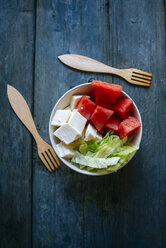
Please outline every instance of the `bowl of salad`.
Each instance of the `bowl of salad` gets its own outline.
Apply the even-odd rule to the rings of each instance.
[[[87,83],[76,86],[65,93],[58,101],[52,110],[49,122],[49,134],[52,145],[57,155],[63,163],[72,169],[80,173],[88,175],[104,175],[116,172],[130,161],[139,148],[142,135],[142,122],[140,113],[134,101],[122,90],[122,86],[95,80],[91,83]]]

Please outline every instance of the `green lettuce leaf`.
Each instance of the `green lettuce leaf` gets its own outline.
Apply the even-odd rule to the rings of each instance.
[[[73,158],[72,157],[72,162],[76,163],[79,168],[97,172],[103,172],[103,170],[108,171],[116,171],[126,163],[131,157],[131,156],[140,148],[135,146],[131,145],[130,140],[126,137],[122,139],[117,135],[116,135],[112,132],[108,132],[101,140],[97,140],[85,141],[80,139],[79,141],[73,143],[72,146],[75,150],[75,154]]]
[[[82,154],[77,151],[76,150],[75,154],[72,159],[72,162],[83,165],[88,166],[92,168],[107,168],[109,166],[116,165],[118,162],[120,158],[121,157],[115,157],[104,159],[106,158],[101,158],[93,157],[85,155]]]

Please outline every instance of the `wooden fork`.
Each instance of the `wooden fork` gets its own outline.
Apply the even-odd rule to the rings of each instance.
[[[33,119],[29,108],[25,100],[21,94],[13,87],[11,85],[7,85],[7,93],[9,101],[14,111],[18,117],[30,132],[34,138],[36,142],[38,150],[38,154],[40,158],[48,170],[51,172],[60,165],[60,164],[56,155],[52,147],[43,140],[40,136],[37,130]]]
[[[126,69],[117,69],[95,60],[81,55],[71,54],[66,54],[58,56],[59,60],[70,67],[79,70],[91,72],[106,73],[114,74],[119,76],[123,78],[128,82],[132,84],[140,85],[149,87],[151,83],[152,78],[152,74],[136,69],[132,68]]]

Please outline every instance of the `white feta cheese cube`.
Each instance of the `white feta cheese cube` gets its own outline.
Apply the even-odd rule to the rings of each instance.
[[[89,124],[86,129],[85,136],[84,140],[87,141],[94,139],[95,139],[95,138],[97,134],[97,130],[90,124]]]
[[[76,106],[78,102],[81,98],[83,95],[74,95],[71,97],[71,100],[70,105],[72,111]],[[88,98],[90,98],[90,96],[84,95]]]
[[[71,113],[71,111],[69,110],[58,110],[54,113],[56,114],[54,115],[52,120],[51,125],[56,126],[60,126],[67,122]]]
[[[69,145],[64,144],[66,143],[61,142],[60,143],[56,145],[56,147],[58,151],[60,157],[65,158],[72,158],[74,155],[74,150],[69,147]]]
[[[73,112],[71,112],[70,119],[69,117],[68,124],[69,124],[74,128],[81,134],[82,134],[82,133],[87,121],[87,119],[81,115],[78,111],[73,110]]]
[[[67,123],[65,123],[65,124],[58,128],[53,134],[62,141],[66,144],[69,144],[81,136],[79,132],[69,124]]]

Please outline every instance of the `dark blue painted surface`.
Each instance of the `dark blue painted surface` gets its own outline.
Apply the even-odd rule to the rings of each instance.
[[[121,0],[80,1],[70,0],[4,1],[0,0],[0,7],[0,102],[0,145],[0,247],[49,247],[71,248],[86,247],[125,247],[137,248],[166,247],[166,115],[166,80],[165,1]],[[141,148],[131,163],[116,174],[100,177],[90,177],[78,174],[72,171],[62,164],[61,168],[53,174],[49,174],[37,156],[36,148],[29,133],[22,125],[12,111],[9,105],[6,94],[6,84],[10,83],[14,86],[23,94],[31,108],[39,131],[42,137],[49,143],[48,130],[48,122],[51,111],[56,101],[69,89],[78,84],[86,82],[91,78],[98,79],[121,84],[126,92],[133,98],[140,110],[143,120],[143,136]],[[135,67],[153,73],[153,81],[150,89],[133,86],[121,79],[113,76],[107,75],[79,72],[66,67],[57,60],[57,56],[66,53],[74,53],[88,56],[113,66],[121,68]]]
[[[12,111],[7,98],[6,85],[7,83],[11,84],[18,89],[25,97],[32,110],[33,110],[33,77],[34,41],[34,4],[32,0],[26,1],[5,0],[0,2],[0,111],[1,115],[0,122],[0,247],[11,247],[16,248],[21,247],[25,247],[29,248],[31,245],[31,234],[32,220],[31,216],[32,190],[32,183],[33,179],[32,172],[32,139],[30,135]]]

